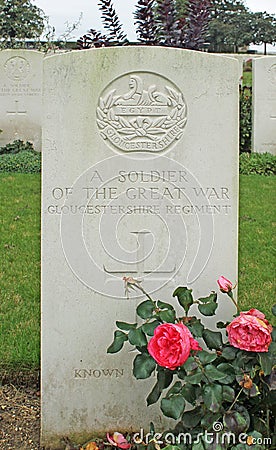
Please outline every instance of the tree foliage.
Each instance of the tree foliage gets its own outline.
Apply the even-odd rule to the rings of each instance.
[[[157,26],[155,20],[154,11],[153,7],[154,7],[155,0],[139,0],[137,6],[135,13],[134,12],[135,23],[137,27],[137,31],[138,40],[149,45],[155,45],[158,43],[157,32]]]
[[[8,48],[24,46],[26,39],[35,40],[39,38],[43,32],[45,16],[42,10],[36,6],[29,0],[0,0],[0,38],[2,42],[2,47],[6,47]]]
[[[207,34],[210,17],[210,13],[211,1],[209,2],[205,0],[190,0],[189,4],[186,5],[186,11],[187,15],[186,24],[186,33],[184,33],[185,39],[185,47],[192,49],[197,49],[201,47],[204,43],[206,34]]]
[[[195,50],[202,49],[208,40],[211,51],[226,51],[230,49],[236,51],[239,46],[245,46],[251,43],[274,43],[276,39],[276,21],[275,16],[264,13],[253,13],[246,6],[243,0],[138,0],[134,14],[134,20],[139,43],[145,45],[158,45],[193,49]],[[108,34],[103,34],[99,31],[92,29],[78,40],[79,48],[85,48],[115,45],[129,45],[126,35],[122,30],[122,26],[113,6],[112,0],[99,0],[98,5],[102,13],[102,22]]]
[[[274,44],[276,41],[276,19],[275,15],[271,15],[266,12],[262,13],[258,12],[254,14],[254,20],[252,24],[253,34],[253,44],[265,44],[265,54],[266,52],[266,44]]]
[[[158,0],[157,4],[156,13],[156,20],[158,32],[158,38],[159,44],[167,46],[173,46],[173,47],[177,45],[178,25],[176,18],[176,14],[175,3],[170,0]]]
[[[104,26],[104,28],[108,30],[108,38],[112,40],[117,43],[123,44],[127,42],[126,35],[122,30],[122,24],[121,24],[114,8],[111,0],[99,0],[99,8],[102,13],[102,19]]]
[[[170,46],[174,47],[199,49],[204,41],[208,27],[208,23],[210,15],[210,6],[211,0],[138,0],[134,14],[134,18],[137,29],[137,36],[141,45],[157,45]],[[92,29],[78,40],[78,44],[80,49],[95,47],[113,45],[125,45],[129,43],[123,31],[117,15],[115,11],[111,0],[99,0],[98,6],[102,12],[102,19],[104,28],[108,30],[107,36],[98,31]]]
[[[254,43],[258,44],[263,42],[272,43],[276,41],[276,29],[275,16],[260,12],[255,14],[246,7],[243,0],[213,0],[211,8],[211,18],[209,26],[208,40],[212,51],[225,51],[230,47],[236,51],[238,46],[245,46]]]

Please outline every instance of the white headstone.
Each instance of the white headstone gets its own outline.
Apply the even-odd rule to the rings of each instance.
[[[137,381],[132,374],[132,361],[135,355],[128,346],[118,354],[108,355],[105,350],[112,343],[116,320],[133,322],[137,320],[135,308],[143,300],[134,293],[127,300],[121,277],[128,275],[141,279],[143,287],[155,298],[173,302],[172,292],[179,285],[191,287],[196,296],[208,295],[216,286],[216,279],[222,274],[235,281],[237,277],[238,129],[238,63],[233,59],[178,49],[146,47],[126,47],[89,50],[45,58],[43,163],[42,306],[42,441],[54,448],[61,436],[72,436],[84,443],[85,436],[110,430],[138,430],[153,421],[158,431],[162,428],[162,415],[158,406],[154,405],[147,409],[145,399],[154,384],[153,380]],[[224,320],[232,312],[224,297],[218,312]]]
[[[221,54],[221,56],[224,56],[233,58],[237,60],[239,64],[239,68],[240,74],[239,72],[240,80],[242,80],[243,74],[244,64],[246,56],[248,57],[248,55],[241,54],[235,53],[224,53],[226,54]]]
[[[269,56],[253,60],[253,131],[252,133],[253,143],[252,147],[254,152],[263,153],[268,152],[276,155],[276,56]]]
[[[3,131],[0,134],[0,147],[15,140],[29,141],[33,143],[35,150],[41,151],[42,89],[42,79],[43,53],[31,50],[2,50],[0,53],[0,129]]]

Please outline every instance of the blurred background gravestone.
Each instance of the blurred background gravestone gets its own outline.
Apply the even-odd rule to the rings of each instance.
[[[44,54],[37,51],[29,50],[1,50],[0,55],[0,128],[3,131],[0,134],[0,147],[17,140],[29,141],[33,143],[35,150],[41,151],[41,126],[42,104],[42,67]]]
[[[254,152],[263,153],[268,152],[276,155],[276,56],[269,56],[253,60],[253,134],[253,143],[252,147]]]

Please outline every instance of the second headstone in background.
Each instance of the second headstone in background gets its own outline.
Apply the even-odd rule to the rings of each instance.
[[[3,131],[0,134],[0,146],[3,146],[16,140],[29,141],[33,143],[35,150],[41,151],[41,132],[42,110],[42,70],[44,54],[41,52],[30,50],[2,50],[0,53],[0,129]]]
[[[252,61],[253,75],[253,98],[252,143],[252,148],[254,152],[261,153],[269,152],[270,153],[276,155],[276,56],[267,56]]]

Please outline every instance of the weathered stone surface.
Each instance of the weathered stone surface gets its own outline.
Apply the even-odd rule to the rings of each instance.
[[[35,150],[41,151],[41,130],[42,108],[42,69],[44,54],[39,52],[31,50],[2,50],[0,53],[0,129],[3,131],[0,135],[0,147],[17,139],[33,142]]]
[[[254,152],[263,153],[268,152],[276,155],[276,56],[269,56],[267,57],[263,57],[253,61],[253,130],[252,134],[253,140],[252,146]]]
[[[42,441],[51,444],[61,435],[82,436],[110,430],[138,430],[153,421],[158,431],[163,429],[164,423],[158,406],[146,407],[145,398],[154,383],[153,379],[138,382],[132,375],[132,360],[135,355],[128,346],[119,354],[109,355],[105,351],[112,341],[116,320],[136,322],[135,307],[143,299],[132,292],[127,300],[121,278],[126,274],[142,280],[142,285],[154,298],[175,302],[171,294],[178,285],[188,285],[196,296],[204,296],[216,288],[216,279],[222,274],[235,281],[237,276],[238,156],[238,63],[229,58],[170,48],[129,47],[100,49],[71,53],[45,58],[43,162],[42,259]],[[223,296],[218,315],[225,320],[231,313],[231,306]]]

